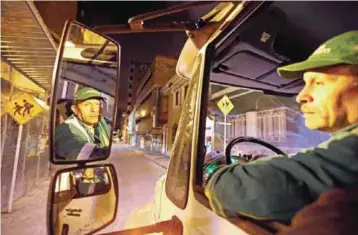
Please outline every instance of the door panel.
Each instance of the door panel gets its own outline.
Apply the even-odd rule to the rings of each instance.
[[[132,229],[123,230],[118,232],[106,233],[101,235],[140,235],[144,234],[161,233],[164,235],[182,235],[183,233],[183,225],[181,221],[175,216],[173,216],[171,220],[169,220],[157,223],[154,225],[145,226]]]

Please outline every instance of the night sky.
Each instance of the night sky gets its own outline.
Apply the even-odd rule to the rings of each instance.
[[[182,2],[149,1],[86,1],[78,1],[78,7],[79,11],[83,10],[85,13],[84,17],[80,20],[84,23],[89,26],[96,26],[104,24],[123,24],[127,23],[128,19],[136,15],[141,14],[160,9],[164,9],[168,7]]]
[[[175,58],[179,57],[182,48],[187,38],[185,31],[181,32],[142,33],[107,35],[119,42],[121,46],[121,59],[120,86],[126,87],[120,95],[120,102],[118,115],[127,108],[127,100],[128,96],[127,92],[130,64],[131,61],[136,61],[150,63],[153,57],[157,54]],[[119,2],[111,1],[112,2],[104,1],[97,2],[93,1],[86,2],[78,2],[78,15],[77,20],[91,27],[103,25],[126,24],[130,18],[139,14],[166,8],[178,4],[185,2],[170,2],[166,1],[156,2],[151,1],[143,2],[133,2],[123,1]],[[204,14],[210,10],[213,5],[198,8],[184,12],[175,14],[171,16],[166,16],[156,19],[156,21],[169,22],[174,20],[178,21],[197,20]]]

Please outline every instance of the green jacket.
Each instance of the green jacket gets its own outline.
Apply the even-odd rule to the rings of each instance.
[[[66,121],[57,127],[56,126],[55,137],[55,150],[59,159],[74,160],[85,160],[91,158],[102,158],[108,155],[108,148],[110,137],[110,127],[108,122],[105,118],[101,117],[100,121],[95,127],[95,135],[91,134],[85,125],[75,116],[71,115]]]
[[[317,199],[320,194],[336,187],[344,187],[351,186],[358,183],[358,124],[354,124],[333,134],[330,139],[314,148],[310,148],[300,152],[291,157],[279,156],[266,158],[250,163],[243,165],[236,164],[220,168],[210,179],[205,189],[206,194],[214,211],[218,214],[224,217],[232,217],[240,214],[258,219],[290,220],[298,210]]]

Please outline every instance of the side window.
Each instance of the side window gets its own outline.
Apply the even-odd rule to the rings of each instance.
[[[194,72],[190,81],[189,80],[188,97],[184,102],[180,118],[176,137],[173,146],[171,154],[171,163],[169,167],[166,183],[166,193],[171,201],[177,206],[182,209],[186,208],[187,201],[189,184],[190,166],[191,150],[193,139],[193,124],[194,114],[196,107],[196,102],[198,86],[198,82],[200,77],[200,69],[201,57],[196,59],[196,64],[193,70]]]
[[[57,179],[56,181],[55,192],[60,192],[69,191],[71,189],[71,185],[72,185],[70,178],[71,180],[70,173],[68,172],[64,173],[62,173]]]

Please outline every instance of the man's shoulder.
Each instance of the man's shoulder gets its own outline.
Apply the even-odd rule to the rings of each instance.
[[[77,128],[75,124],[71,122],[66,122],[66,121],[56,127],[56,131],[60,131],[61,129],[61,131],[70,130],[74,128]]]
[[[354,124],[348,126],[344,128],[339,131],[338,131],[331,136],[335,137],[343,136],[345,135],[358,134],[358,123],[354,123]]]
[[[66,134],[70,134],[71,136],[76,135],[82,135],[82,133],[80,129],[76,123],[72,119],[68,118],[65,122],[56,127],[56,133],[57,135],[62,134],[60,135],[65,136]]]
[[[108,125],[111,125],[112,121],[108,118],[104,116],[102,116],[100,120],[100,122],[104,123]]]
[[[70,124],[63,122],[63,123],[59,125],[55,128],[56,130],[56,132],[61,131],[71,130],[70,129]]]
[[[357,134],[358,134],[358,126],[356,127],[350,131],[352,132],[350,133]]]

